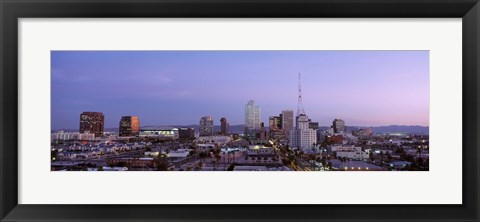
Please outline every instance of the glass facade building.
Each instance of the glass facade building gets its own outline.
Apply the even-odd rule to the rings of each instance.
[[[80,127],[79,132],[82,133],[87,133],[87,132],[95,134],[95,137],[102,137],[104,132],[104,114],[101,112],[84,112],[80,114]]]
[[[199,135],[202,136],[212,136],[213,134],[214,127],[213,122],[213,118],[210,116],[203,116],[200,120],[199,126],[200,130]]]
[[[138,116],[122,116],[119,125],[119,136],[123,137],[134,136],[138,136],[139,134],[140,128],[140,124]]]

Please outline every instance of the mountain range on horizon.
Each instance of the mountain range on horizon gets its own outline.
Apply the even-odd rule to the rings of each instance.
[[[366,128],[371,128],[374,134],[387,133],[395,132],[408,133],[427,135],[429,135],[429,126],[409,125],[389,125],[387,126],[374,126],[370,127],[358,126],[346,126],[348,132],[359,129]],[[166,128],[170,127],[175,128],[194,128],[197,133],[199,130],[199,125],[147,125],[145,126],[141,126],[141,128]],[[230,133],[243,133],[244,131],[245,125],[241,124],[242,125],[230,125],[229,128]],[[63,131],[69,132],[78,131],[78,129],[58,129],[56,130],[52,130],[52,132],[56,132],[60,130],[65,130]],[[113,127],[109,128],[105,128],[105,132],[111,131],[117,132],[118,128]],[[320,126],[319,129],[322,130],[326,130],[330,128],[329,126]],[[214,126],[214,131],[220,131],[220,125]],[[269,127],[264,127],[268,131]]]

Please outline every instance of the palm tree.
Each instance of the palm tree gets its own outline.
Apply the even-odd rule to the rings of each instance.
[[[201,161],[204,161],[205,157],[207,157],[207,153],[205,151],[201,151],[199,155],[201,159]]]

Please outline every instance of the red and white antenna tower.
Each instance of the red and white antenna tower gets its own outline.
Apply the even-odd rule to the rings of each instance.
[[[297,115],[304,114],[305,114],[305,112],[303,106],[302,99],[301,82],[301,73],[299,73],[298,76],[298,100]]]

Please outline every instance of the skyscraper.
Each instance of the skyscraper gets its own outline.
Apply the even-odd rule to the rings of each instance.
[[[220,120],[221,124],[221,135],[228,135],[229,133],[229,125],[228,120],[224,117],[223,116]]]
[[[119,125],[119,136],[137,136],[139,135],[140,127],[139,117],[137,116],[122,116]]]
[[[259,106],[256,106],[254,101],[253,100],[249,100],[247,104],[245,106],[245,127],[248,133],[254,132],[259,130],[260,129],[261,117],[261,111]]]
[[[101,112],[84,112],[80,114],[80,127],[79,132],[82,133],[89,132],[95,134],[95,137],[102,137],[104,132],[104,114]]]
[[[210,116],[205,116],[201,117],[199,125],[200,129],[199,135],[202,136],[212,136],[213,134],[214,125],[213,124],[213,118]]]
[[[294,114],[293,115],[293,110],[283,110],[281,115],[282,119],[281,121],[282,123],[282,127],[280,127],[288,133],[292,130],[293,130],[294,126],[294,122],[293,118]]]
[[[335,133],[338,133],[345,132],[345,121],[344,121],[340,119],[337,119],[333,120],[332,126],[334,130]]]

